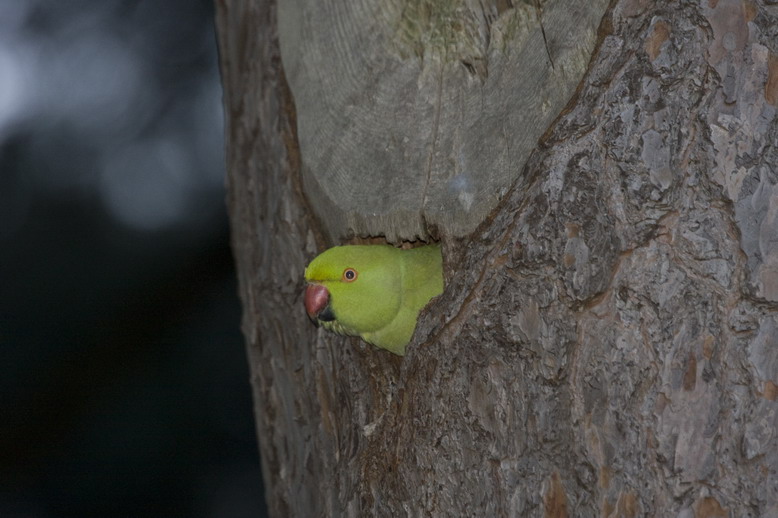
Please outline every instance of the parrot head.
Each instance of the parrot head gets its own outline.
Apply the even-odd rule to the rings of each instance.
[[[364,245],[352,245],[330,248],[315,258],[305,270],[306,289],[304,299],[307,314],[313,321],[329,330],[342,334],[363,336],[381,329],[394,320],[398,313],[402,300],[400,263],[395,254],[400,251],[390,246]]]

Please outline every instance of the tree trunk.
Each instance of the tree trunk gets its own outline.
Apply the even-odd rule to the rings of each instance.
[[[775,0],[613,1],[604,16],[582,79],[564,111],[542,127],[531,154],[488,163],[513,185],[497,202],[473,201],[473,206],[490,207],[475,230],[457,216],[433,215],[428,196],[403,217],[399,205],[374,218],[336,199],[315,171],[331,171],[328,156],[360,163],[370,150],[334,133],[315,140],[308,126],[298,148],[297,123],[318,124],[308,113],[294,113],[298,93],[287,86],[279,47],[275,1],[218,0],[217,9],[228,138],[228,193],[267,498],[272,516],[569,516],[778,517],[778,24]],[[424,312],[405,358],[312,327],[302,306],[303,268],[322,248],[344,242],[350,230],[396,241],[418,237],[443,241],[446,289]],[[433,137],[419,129],[431,145],[409,145],[409,163],[432,163],[461,153],[489,154],[495,126],[509,142],[529,130],[508,115],[501,125],[468,126],[466,138],[449,138],[458,122],[440,110]],[[428,58],[423,67],[439,67],[441,78],[457,65],[485,85],[499,70],[479,72],[480,62],[452,64]],[[455,177],[429,167],[419,172],[431,192]],[[392,172],[381,167],[376,179],[363,167],[359,193]],[[520,8],[517,2],[499,0],[500,17]],[[552,36],[547,47],[549,66],[560,67]],[[392,194],[380,190],[364,201],[369,206]],[[370,2],[328,1],[342,10]],[[458,98],[477,95],[460,84]],[[495,195],[482,189],[469,192],[475,198]],[[330,155],[315,146],[341,146]],[[410,105],[395,106],[403,121]],[[315,117],[337,117],[332,108]],[[314,9],[298,1],[293,9]]]

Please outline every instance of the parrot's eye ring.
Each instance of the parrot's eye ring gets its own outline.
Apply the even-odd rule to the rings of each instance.
[[[342,278],[343,282],[352,282],[356,280],[358,276],[358,272],[355,269],[351,268],[346,268],[343,273]]]

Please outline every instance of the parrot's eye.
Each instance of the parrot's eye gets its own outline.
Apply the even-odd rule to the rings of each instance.
[[[343,281],[348,282],[352,282],[356,280],[358,276],[358,273],[355,269],[351,268],[346,268],[343,273],[342,278]]]

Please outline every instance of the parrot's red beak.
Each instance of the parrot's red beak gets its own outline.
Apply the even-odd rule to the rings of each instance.
[[[324,286],[316,284],[309,284],[306,289],[304,299],[306,311],[308,315],[312,320],[316,321],[319,315],[327,306],[329,302],[329,292]]]

